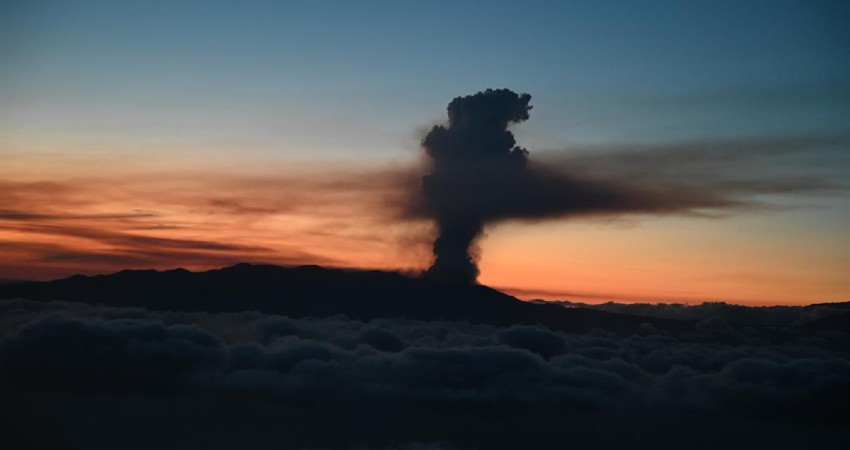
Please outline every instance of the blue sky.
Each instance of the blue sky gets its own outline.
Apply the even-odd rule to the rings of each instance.
[[[506,87],[534,95],[535,115],[518,133],[529,148],[560,148],[574,143],[627,142],[846,131],[844,119],[850,112],[850,71],[848,9],[844,2],[781,1],[763,2],[611,2],[195,2],[36,1],[4,2],[0,35],[4,61],[0,82],[6,133],[95,134],[106,128],[118,135],[149,135],[201,141],[239,135],[245,147],[274,152],[283,143],[301,145],[318,154],[360,152],[378,157],[404,155],[418,128],[440,119],[448,99],[489,87]]]
[[[845,194],[850,172],[850,26],[850,3],[842,1],[383,1],[0,1],[0,184],[0,193],[22,205],[74,213],[83,208],[89,217],[168,207],[176,223],[132,224],[131,230],[185,226],[180,239],[196,239],[213,221],[206,216],[216,182],[197,173],[226,177],[235,174],[313,177],[323,166],[414,166],[421,157],[420,139],[433,124],[444,121],[448,101],[491,87],[532,94],[531,120],[513,128],[519,144],[531,150],[531,161],[560,153],[653,148],[745,148],[754,141],[760,149],[799,140],[811,145],[735,169],[827,180],[844,187],[814,194],[771,194],[772,209],[724,213],[723,221],[689,217],[647,217],[610,224],[588,221],[497,225],[483,242],[482,283],[609,295],[611,286],[633,287],[636,278],[652,281],[658,289],[632,293],[655,299],[667,293],[695,298],[734,298],[738,293],[752,291],[747,302],[845,300],[848,294],[850,203]],[[319,221],[334,231],[340,222],[318,217],[290,218],[283,212],[219,221],[213,237],[300,251],[307,238],[286,239],[290,230],[313,231]],[[81,251],[108,252],[110,243],[34,233],[32,224],[0,223],[0,244],[32,239],[0,277],[29,277],[15,267],[41,268],[37,250],[60,243]],[[342,260],[350,249],[354,262],[386,268],[415,266],[418,255],[394,241],[381,242],[374,251],[351,233],[311,244],[310,250]],[[515,255],[548,261],[525,280],[506,276],[522,268]],[[288,191],[256,193],[251,183],[242,186],[240,201],[273,200]],[[44,194],[28,182],[64,182],[65,196]],[[127,182],[119,193],[102,188],[108,175]],[[582,268],[600,277],[593,282],[569,276]],[[172,171],[178,181],[152,181],[156,173]],[[197,183],[191,196],[179,197],[181,183]],[[58,276],[76,268],[61,266],[39,276]],[[152,267],[172,267],[184,262],[167,259]],[[655,256],[651,266],[643,267],[646,253]]]

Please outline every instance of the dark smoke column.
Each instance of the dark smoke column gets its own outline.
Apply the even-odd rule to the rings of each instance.
[[[528,120],[530,107],[530,94],[517,94],[508,89],[487,90],[474,95],[454,98],[448,106],[449,126],[435,125],[421,143],[432,161],[432,172],[423,178],[423,194],[427,211],[435,219],[439,233],[433,247],[435,261],[423,276],[451,283],[475,284],[478,274],[475,243],[487,221],[492,219],[489,213],[499,200],[491,194],[499,179],[512,180],[527,165],[527,150],[517,146],[513,135],[507,128],[509,124]]]

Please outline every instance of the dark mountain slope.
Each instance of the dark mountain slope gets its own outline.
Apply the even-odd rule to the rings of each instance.
[[[254,310],[294,317],[344,315],[358,319],[405,317],[411,319],[465,321],[498,325],[523,324],[541,324],[556,330],[583,332],[595,327],[617,332],[632,332],[642,323],[651,323],[658,329],[678,331],[690,328],[691,323],[672,320],[641,317],[579,308],[564,308],[560,305],[527,303],[487,287],[478,285],[455,285],[407,277],[397,273],[374,271],[355,271],[307,266],[289,268],[265,265],[240,264],[231,267],[203,272],[192,272],[182,269],[166,271],[142,270],[128,270],[109,275],[79,276],[48,282],[28,282],[0,287],[0,298],[24,298],[43,301],[60,300],[119,306],[135,306],[154,310],[228,312]]]

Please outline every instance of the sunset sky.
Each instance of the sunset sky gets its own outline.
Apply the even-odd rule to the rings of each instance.
[[[464,2],[90,1],[19,1],[0,5],[0,279],[41,279],[143,268],[212,268],[243,262],[388,269],[416,273],[431,264],[432,223],[408,211],[426,168],[420,141],[434,124],[445,123],[447,102],[491,87],[531,93],[531,119],[511,127],[519,144],[529,150],[532,163],[670,189],[685,186],[727,199],[723,206],[634,214],[591,214],[536,221],[507,221],[490,226],[480,244],[480,282],[525,298],[607,301],[727,302],[760,305],[850,301],[850,51],[850,9],[844,1],[735,1]]]

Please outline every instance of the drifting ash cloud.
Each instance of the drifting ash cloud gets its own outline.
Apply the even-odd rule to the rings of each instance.
[[[839,185],[817,174],[799,170],[799,161],[764,164],[765,159],[819,150],[834,151],[848,146],[848,136],[800,137],[780,139],[692,142],[673,145],[626,147],[581,153],[563,153],[551,158],[531,159],[528,150],[517,145],[509,126],[530,119],[530,94],[518,94],[506,89],[488,90],[473,95],[455,98],[448,106],[448,126],[436,125],[421,142],[430,162],[429,173],[422,178],[421,203],[411,198],[411,216],[427,216],[436,222],[438,234],[433,246],[435,261],[425,275],[450,282],[473,283],[478,275],[476,243],[487,225],[508,220],[532,221],[597,215],[652,214],[707,214],[711,212],[754,209],[766,206],[761,196],[822,192],[837,189]]]
[[[220,313],[153,312],[138,308],[99,307],[76,303],[3,300],[0,306],[0,392],[6,442],[18,432],[36,446],[57,442],[78,447],[177,448],[190,442],[206,448],[232,448],[235,443],[255,448],[374,448],[563,448],[564,442],[597,448],[630,447],[749,448],[758,443],[777,448],[835,445],[850,435],[842,420],[850,389],[850,334],[840,329],[814,331],[774,321],[770,328],[732,327],[719,316],[699,321],[689,333],[660,333],[649,324],[636,334],[620,337],[598,329],[585,334],[559,333],[540,326],[494,326],[442,321],[427,322],[401,319],[354,320],[344,317],[294,319],[256,312]]]

